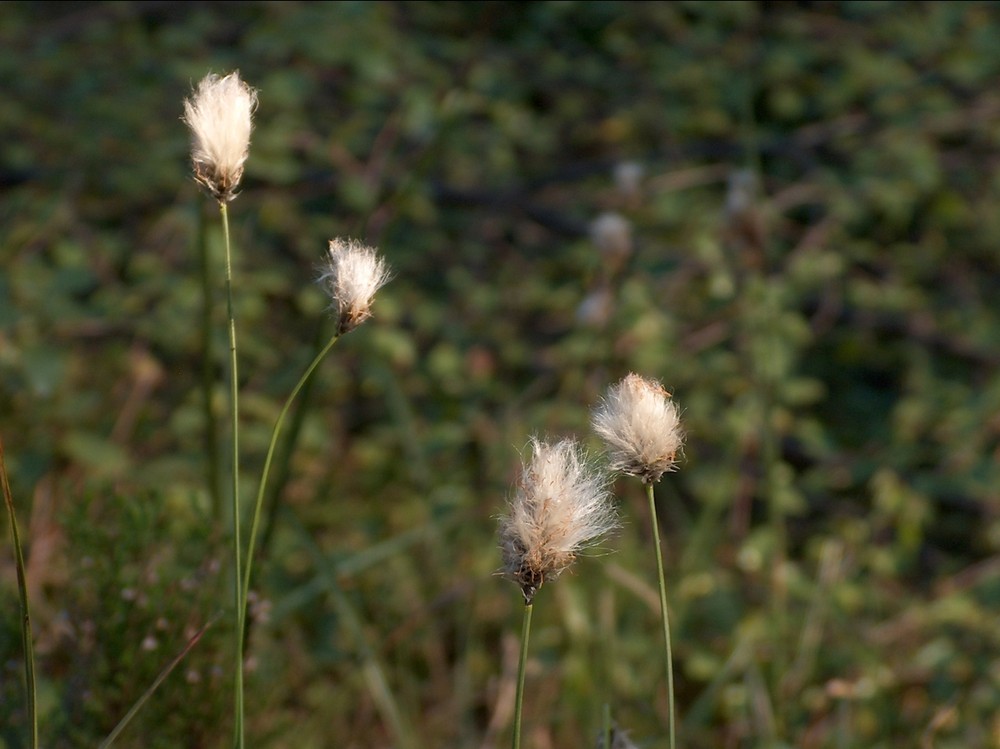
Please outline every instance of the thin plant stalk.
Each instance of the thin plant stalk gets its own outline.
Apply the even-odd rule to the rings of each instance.
[[[232,466],[231,486],[233,519],[233,547],[236,632],[234,730],[234,742],[237,749],[243,749],[244,741],[243,637],[244,605],[241,586],[242,582],[240,524],[239,479],[238,398],[237,344],[233,306],[231,248],[227,204],[220,200],[220,210],[224,232],[228,328],[230,349],[230,383]]]
[[[276,524],[281,494],[291,475],[291,458],[294,453],[302,430],[314,380],[310,377],[305,383],[297,397],[297,403],[289,421],[281,451],[276,454],[275,463],[274,478],[265,496],[259,543],[259,553],[264,554],[269,546]],[[323,326],[317,326],[317,334],[312,348],[318,348],[326,338]]]
[[[204,634],[218,619],[220,615],[216,614],[193,636],[179,654],[174,657],[161,672],[146,691],[140,697],[100,745],[97,749],[107,749],[118,737],[133,718],[167,677],[180,663],[199,641]]]
[[[246,609],[256,542],[265,492],[275,450],[286,416],[292,404],[317,367],[330,351],[340,336],[335,334],[326,345],[316,356],[303,373],[298,382],[286,400],[274,425],[260,481],[252,517],[241,593],[242,599],[240,635],[242,641],[245,631]]]
[[[761,433],[761,452],[765,467],[768,502],[768,521],[772,535],[773,551],[771,613],[774,638],[774,658],[771,671],[772,693],[775,704],[775,718],[778,736],[784,733],[784,711],[785,697],[782,693],[782,683],[787,675],[788,665],[787,643],[789,635],[788,598],[786,571],[788,537],[784,510],[779,492],[777,468],[780,460],[777,439],[771,419],[772,389],[769,376],[762,384],[763,395]]]
[[[654,497],[653,484],[646,484],[646,491],[648,500],[655,546],[659,587],[659,593],[665,652],[669,719],[669,743],[670,749],[675,749],[676,719],[671,639],[670,632],[663,558]]]
[[[514,722],[512,742],[512,749],[519,749],[520,745],[524,687],[530,629],[533,604],[525,603],[518,671],[518,678],[516,692]]]
[[[36,686],[34,668],[33,641],[23,553],[18,531],[12,493],[5,464],[2,441],[0,439],[0,483],[6,506],[9,514],[12,538],[14,548],[20,607],[22,644],[24,653],[24,664],[28,714],[30,729],[30,749],[38,749],[38,732]]]
[[[604,703],[602,711],[602,724],[603,746],[604,749],[611,749],[612,745],[611,737],[612,733],[611,708],[609,703]]]
[[[220,522],[222,515],[222,501],[220,489],[219,450],[217,427],[212,396],[214,383],[212,350],[211,279],[207,235],[207,224],[204,210],[199,206],[197,214],[197,241],[202,289],[202,318],[201,323],[202,365],[202,404],[205,422],[205,449],[207,457],[207,477],[212,510],[212,516],[216,523]]]

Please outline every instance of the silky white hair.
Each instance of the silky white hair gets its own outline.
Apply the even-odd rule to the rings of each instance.
[[[567,439],[552,444],[532,438],[530,460],[525,464],[513,497],[509,502],[509,514],[500,520],[500,543],[504,564],[504,573],[520,585],[526,602],[530,604],[539,587],[547,580],[553,580],[570,565],[582,550],[619,525],[608,487],[608,477],[590,465],[582,448],[575,440]]]
[[[201,80],[191,98],[185,100],[183,119],[190,128],[193,136],[192,157],[196,180],[206,186],[221,203],[232,200],[243,173],[245,163],[248,156],[253,113],[257,105],[257,92],[240,79],[239,72],[235,71],[223,77],[211,73]]]
[[[658,481],[663,473],[674,469],[683,441],[679,409],[668,391],[658,382],[632,373],[610,388],[602,402],[595,410],[592,417],[592,426],[595,432],[608,446],[611,469],[640,477],[646,485]]]
[[[371,316],[371,306],[375,293],[391,278],[387,263],[377,254],[376,250],[354,240],[338,238],[330,241],[328,257],[319,279],[331,298],[331,310],[338,320],[338,334],[348,333]]]

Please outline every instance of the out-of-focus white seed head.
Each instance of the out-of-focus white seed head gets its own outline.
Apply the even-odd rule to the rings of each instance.
[[[631,254],[633,249],[631,223],[620,214],[613,212],[606,212],[598,216],[590,225],[590,237],[607,263],[616,271]]]
[[[602,285],[587,295],[576,310],[576,318],[579,323],[591,327],[600,329],[607,325],[614,310],[614,294],[609,287]]]
[[[643,165],[634,161],[626,161],[615,164],[613,175],[616,186],[621,193],[627,198],[635,198],[639,196],[645,171]]]
[[[755,172],[748,169],[741,169],[730,173],[727,182],[727,191],[725,207],[725,214],[730,218],[741,216],[753,208],[757,201],[760,188],[760,182]]]
[[[257,92],[240,79],[238,71],[222,77],[212,74],[207,75],[198,85],[192,97],[184,101],[184,120],[193,133],[192,158],[196,180],[208,188],[217,200],[224,202],[232,200],[243,173],[248,151],[252,126],[252,115],[257,105]]]
[[[319,279],[331,297],[331,308],[338,321],[338,335],[349,332],[371,316],[371,305],[375,294],[390,278],[388,266],[375,250],[356,241],[337,238],[330,241],[327,262]]]
[[[553,444],[531,439],[531,459],[525,464],[513,497],[509,502],[508,515],[501,518],[499,536],[505,574],[520,585],[526,604],[530,604],[537,591],[545,581],[554,579],[571,564],[581,551],[618,526],[617,515],[611,500],[607,477],[589,465],[585,454],[576,440],[566,439]]]
[[[673,469],[683,440],[678,406],[660,383],[632,373],[609,389],[603,401],[595,410],[592,417],[592,428],[608,447],[612,469],[640,477],[646,485],[658,481],[663,473]]]

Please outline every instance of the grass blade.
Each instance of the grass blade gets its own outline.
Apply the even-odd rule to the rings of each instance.
[[[221,613],[217,613],[192,637],[182,651],[171,660],[149,687],[140,697],[100,745],[98,749],[105,749],[110,746],[167,677],[193,648],[209,628],[221,617]]]
[[[21,618],[21,630],[25,664],[25,678],[27,694],[28,717],[31,728],[31,736],[29,746],[33,749],[38,749],[37,695],[34,670],[33,642],[26,584],[24,559],[17,526],[12,492],[10,488],[4,457],[2,440],[0,440],[0,484],[10,519],[12,538],[15,554]]]

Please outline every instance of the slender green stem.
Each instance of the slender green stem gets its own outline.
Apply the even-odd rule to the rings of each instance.
[[[16,569],[20,604],[22,645],[24,653],[28,716],[31,732],[30,749],[38,749],[38,730],[36,688],[34,669],[33,644],[23,552],[18,532],[12,492],[10,488],[4,457],[2,441],[0,439],[0,483],[6,506],[9,513],[12,538],[15,553]]]
[[[670,749],[675,749],[676,743],[675,735],[676,731],[675,702],[671,643],[665,577],[659,530],[652,484],[646,484],[646,490],[648,499],[656,553],[659,588],[659,592],[665,651],[669,716],[669,743]]]
[[[277,521],[280,497],[291,475],[291,458],[300,437],[310,399],[310,394],[315,382],[314,378],[309,378],[297,397],[295,408],[291,413],[288,425],[283,429],[287,435],[283,441],[280,451],[276,451],[273,479],[269,481],[270,486],[265,495],[264,506],[259,535],[259,553],[264,554],[269,546]],[[319,325],[312,348],[319,348],[327,338],[323,326]]]
[[[524,686],[530,628],[533,604],[525,604],[521,641],[515,705],[514,726],[512,741],[512,749],[519,749],[520,743]]]
[[[788,639],[790,635],[788,615],[788,593],[786,581],[787,545],[787,530],[784,509],[782,505],[777,471],[780,460],[776,436],[771,423],[771,413],[770,382],[764,385],[765,398],[761,437],[761,451],[765,469],[768,504],[768,521],[772,536],[773,550],[771,576],[772,593],[771,598],[771,617],[774,649],[771,676],[772,699],[775,703],[776,733],[780,736],[784,734],[785,700],[782,684],[788,669]]]
[[[212,292],[205,212],[199,203],[197,240],[202,288],[202,317],[201,321],[202,369],[201,375],[202,403],[205,421],[205,449],[207,457],[207,473],[208,487],[212,505],[212,516],[216,523],[220,522],[222,515],[222,501],[220,489],[219,456],[219,449],[216,420],[212,400],[213,385],[212,326],[211,302]]]
[[[776,733],[780,736],[784,734],[785,712],[785,698],[782,685],[788,670],[788,645],[791,634],[788,615],[787,562],[788,535],[783,497],[785,493],[780,474],[781,459],[779,437],[774,424],[773,415],[776,402],[775,387],[782,374],[770,365],[770,360],[759,357],[755,364],[755,379],[759,395],[760,423],[759,451],[764,477],[763,489],[767,498],[767,520],[771,536],[772,549],[770,574],[771,590],[771,627],[773,654],[770,672],[770,685],[775,708]],[[777,316],[781,312],[773,307],[776,303],[769,292],[764,279],[759,279],[756,290],[762,309],[768,309],[768,319]],[[758,346],[765,344],[775,348],[773,328],[766,320],[758,320],[752,335],[758,337]]]
[[[266,487],[276,446],[287,414],[293,402],[319,364],[330,351],[339,338],[336,334],[317,355],[303,373],[298,382],[286,400],[274,425],[260,481],[251,523],[242,588],[242,614],[244,626],[241,626],[240,637],[244,637],[245,630],[246,610],[256,541]]]
[[[602,723],[603,749],[611,749],[612,745],[612,731],[611,708],[609,703],[604,703],[602,711]]]
[[[243,749],[244,743],[243,637],[244,607],[241,592],[242,573],[241,565],[239,479],[238,400],[238,377],[235,321],[233,307],[231,247],[227,206],[225,202],[220,202],[220,207],[225,243],[227,309],[230,350],[230,382],[232,465],[231,489],[232,493],[233,530],[234,586],[236,629],[234,732],[234,744],[237,749]]]

